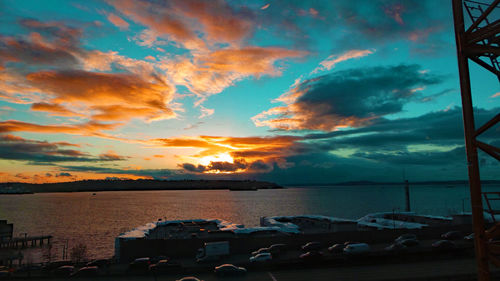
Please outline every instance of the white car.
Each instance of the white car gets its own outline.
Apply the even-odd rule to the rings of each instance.
[[[272,259],[272,255],[269,253],[263,252],[265,253],[261,253],[254,256],[250,257],[250,262],[259,262],[268,261]]]
[[[347,254],[360,254],[367,253],[370,251],[370,247],[368,244],[364,243],[357,243],[355,244],[350,244],[345,247],[343,251]]]

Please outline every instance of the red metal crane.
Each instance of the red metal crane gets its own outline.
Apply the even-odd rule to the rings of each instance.
[[[495,221],[495,212],[491,208],[489,200],[493,192],[486,193],[482,192],[478,159],[478,148],[494,158],[500,161],[500,149],[476,139],[482,134],[500,121],[500,113],[477,129],[475,128],[469,68],[469,59],[497,76],[500,82],[500,66],[497,59],[500,55],[500,25],[499,6],[500,0],[495,0],[488,3],[484,1],[462,0],[453,0],[453,10],[461,93],[467,160],[472,212],[475,240],[475,247],[479,281],[490,281],[490,275],[489,264],[500,267],[500,244],[492,239],[500,236],[500,223]],[[494,224],[492,228],[486,230],[485,225],[482,195],[486,200],[487,205],[492,216]],[[464,8],[470,19],[470,25],[466,28],[464,18]]]

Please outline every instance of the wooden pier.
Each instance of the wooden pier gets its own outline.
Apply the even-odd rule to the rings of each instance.
[[[8,240],[6,240],[0,241],[0,248],[11,248],[9,249],[18,248],[25,248],[29,246],[32,247],[41,246],[45,244],[50,244],[52,237],[51,235],[48,235],[44,236],[31,236],[12,238]]]

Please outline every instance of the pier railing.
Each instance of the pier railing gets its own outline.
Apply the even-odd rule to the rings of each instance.
[[[45,244],[50,244],[52,237],[51,235],[48,235],[44,236],[37,236],[17,237],[6,240],[1,240],[0,243],[0,248],[25,248],[29,246],[34,247],[38,245],[40,246]]]

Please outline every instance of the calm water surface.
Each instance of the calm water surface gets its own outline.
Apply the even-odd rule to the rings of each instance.
[[[63,243],[68,240],[69,248],[81,241],[89,247],[89,257],[111,257],[114,251],[114,237],[122,232],[161,218],[168,219],[220,218],[247,226],[257,226],[261,216],[314,214],[356,219],[370,212],[391,211],[396,208],[404,210],[405,205],[404,188],[400,186],[370,186],[298,187],[277,190],[241,191],[213,190],[173,191],[145,191],[97,192],[95,196],[91,192],[68,193],[44,193],[25,195],[0,195],[0,219],[5,219],[14,224],[15,237],[24,233],[31,235],[50,234],[54,236],[52,255],[61,256]],[[468,186],[413,186],[411,190],[411,199],[412,211],[424,214],[447,215],[463,211],[470,211]],[[40,259],[41,253],[31,252],[29,258]],[[500,190],[500,186],[487,186],[485,190]]]

